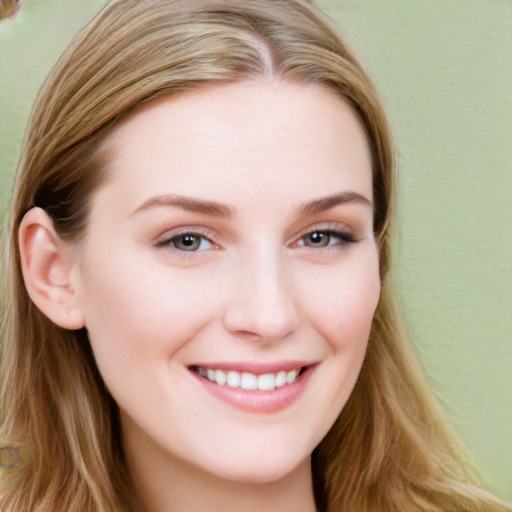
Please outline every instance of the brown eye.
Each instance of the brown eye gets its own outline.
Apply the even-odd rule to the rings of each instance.
[[[190,233],[186,233],[178,236],[174,237],[168,241],[168,244],[179,250],[190,252],[193,252],[207,249],[211,247],[211,242],[204,237],[196,234]]]
[[[312,248],[321,248],[338,245],[342,247],[350,243],[356,242],[353,236],[343,232],[344,231],[322,230],[316,230],[318,231],[313,231],[303,236],[300,240],[300,245]]]
[[[331,234],[326,232],[315,231],[308,234],[303,237],[304,245],[311,247],[324,247],[330,244],[331,238]]]

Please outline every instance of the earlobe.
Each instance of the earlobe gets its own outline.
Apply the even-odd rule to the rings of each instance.
[[[53,226],[53,222],[46,212],[39,208],[33,208],[27,212],[22,221],[19,230],[19,246],[23,277],[28,294],[36,306],[51,320],[56,324],[67,329],[80,329],[85,325],[82,313],[77,303],[76,291],[73,285],[73,274],[75,259],[75,255],[72,247],[58,236]]]

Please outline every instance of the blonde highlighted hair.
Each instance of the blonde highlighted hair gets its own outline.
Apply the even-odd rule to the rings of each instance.
[[[352,107],[366,133],[372,156],[375,211],[374,228],[379,244],[382,293],[373,324],[367,355],[356,388],[327,436],[313,453],[313,473],[318,510],[332,511],[448,511],[504,511],[508,508],[474,484],[456,441],[445,424],[420,369],[394,299],[390,276],[391,224],[395,208],[394,147],[386,116],[377,92],[364,68],[332,22],[307,0],[119,0],[111,3],[77,35],[50,73],[38,96],[25,139],[6,230],[3,264],[3,311],[1,353],[0,444],[17,448],[21,455],[21,466],[0,475],[0,508],[1,512],[136,511],[144,508],[135,495],[122,448],[117,407],[104,385],[95,364],[85,330],[69,331],[55,326],[29,300],[21,273],[17,235],[22,216],[34,205],[48,212],[60,237],[77,242],[86,234],[90,197],[108,175],[108,155],[103,144],[113,127],[135,108],[154,99],[217,83],[269,78],[325,87],[343,97]]]

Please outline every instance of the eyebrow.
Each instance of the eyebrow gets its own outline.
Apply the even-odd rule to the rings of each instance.
[[[235,216],[235,210],[232,206],[222,203],[186,196],[165,194],[151,197],[143,203],[131,215],[157,207],[173,207],[182,209],[188,211],[231,219]],[[352,202],[363,204],[373,208],[373,203],[367,197],[355,192],[343,192],[305,202],[300,204],[298,210],[298,214],[312,214],[324,211],[339,205]]]
[[[150,198],[140,205],[133,214],[153,208],[158,207],[173,207],[182,209],[188,211],[226,218],[230,218],[234,217],[234,208],[228,205],[216,202],[186,196],[174,195],[159,195]]]
[[[342,204],[354,202],[362,204],[373,208],[373,202],[359,193],[349,191],[351,192],[347,192],[339,193],[307,202],[300,205],[299,210],[302,214],[311,214],[321,212]]]

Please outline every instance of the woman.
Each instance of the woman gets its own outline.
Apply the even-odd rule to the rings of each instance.
[[[505,506],[474,484],[419,369],[398,312],[389,279],[391,218],[394,210],[393,142],[382,106],[371,80],[331,23],[308,2],[297,0],[144,0],[122,0],[111,4],[77,36],[48,77],[34,108],[17,177],[7,239],[2,360],[2,445],[17,448],[22,462],[1,477],[1,510],[150,510],[506,510]]]

